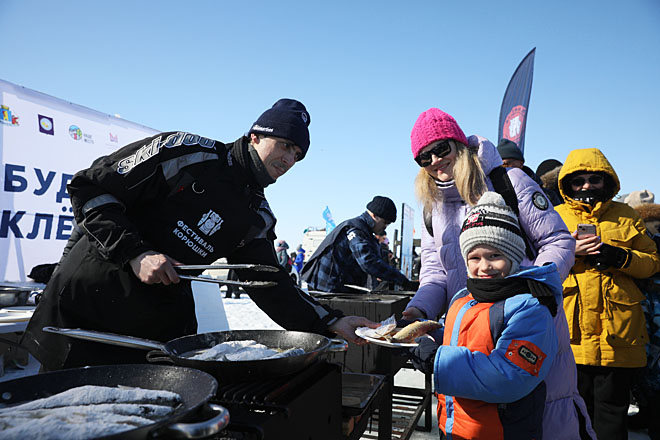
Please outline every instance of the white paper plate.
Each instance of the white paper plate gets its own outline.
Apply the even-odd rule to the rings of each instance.
[[[371,343],[386,347],[393,348],[405,348],[415,347],[419,344],[415,342],[409,343],[404,343],[390,342],[383,339],[378,339],[366,336],[360,336],[367,340]]]

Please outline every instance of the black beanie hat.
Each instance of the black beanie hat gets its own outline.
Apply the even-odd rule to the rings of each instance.
[[[390,199],[386,197],[380,196],[375,196],[372,201],[367,204],[366,208],[375,215],[382,218],[388,222],[392,223],[396,220],[397,212],[394,202]]]
[[[508,139],[504,138],[500,140],[500,141],[497,147],[499,154],[502,159],[515,159],[519,160],[524,161],[524,157],[521,151],[518,147],[516,143]]]
[[[248,133],[262,134],[268,136],[278,137],[293,141],[302,151],[301,161],[306,154],[308,150],[310,142],[308,127],[310,123],[310,117],[305,107],[301,102],[291,99],[280,99],[269,109],[264,112],[253,124]]]
[[[564,165],[560,161],[553,159],[547,159],[539,164],[536,170],[536,174],[539,178],[548,172],[553,170],[559,167],[561,167]]]

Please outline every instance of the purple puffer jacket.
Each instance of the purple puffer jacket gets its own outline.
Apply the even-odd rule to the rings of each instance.
[[[422,260],[419,289],[407,307],[416,307],[432,320],[445,313],[450,300],[457,292],[466,287],[467,270],[460,252],[459,241],[460,228],[470,207],[461,198],[454,184],[441,188],[442,201],[434,204],[432,219],[433,237],[422,226]],[[519,168],[508,169],[508,175],[517,194],[521,227],[538,253],[533,263],[526,259],[520,264],[541,266],[548,262],[555,262],[561,278],[565,279],[574,263],[575,242],[561,218],[548,201],[547,209],[539,209],[533,202],[535,195],[544,194],[540,187]],[[568,328],[562,304],[554,320],[558,339],[558,352],[550,372],[546,379],[547,391],[546,406],[544,416],[544,438],[579,439],[578,419],[575,404],[579,407],[587,422],[588,429],[595,439],[584,402],[577,392],[577,374],[569,337]],[[502,161],[494,145],[485,138],[471,135],[468,139],[470,146],[479,147],[478,156],[484,172],[488,175],[496,167],[501,166]],[[488,190],[494,190],[491,182],[487,179]]]

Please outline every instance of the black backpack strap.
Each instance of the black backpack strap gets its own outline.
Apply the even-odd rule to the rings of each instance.
[[[423,218],[424,224],[426,228],[426,229],[432,238],[434,236],[433,235],[432,214],[433,213],[428,211],[425,206],[423,210]]]
[[[506,168],[499,166],[492,170],[489,176],[494,189],[498,193],[502,196],[505,202],[512,210],[518,218],[520,224],[518,200],[516,192],[510,179]],[[521,231],[526,247],[526,255],[530,261],[535,259],[536,253],[531,245],[531,243],[525,232],[521,226]]]
[[[506,170],[506,168],[499,166],[492,170],[489,177],[496,192],[502,196],[505,202],[513,211],[519,217],[519,210],[517,196],[515,190]]]

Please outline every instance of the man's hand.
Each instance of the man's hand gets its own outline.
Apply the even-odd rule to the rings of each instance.
[[[408,308],[402,312],[402,315],[403,319],[410,321],[414,321],[418,319],[427,319],[427,318],[423,312],[419,309],[415,307],[410,307]]]
[[[575,256],[576,255],[582,256],[598,254],[598,251],[601,245],[601,241],[599,236],[591,236],[586,238],[580,239],[577,236],[577,231],[575,231],[571,234],[576,240]]]
[[[366,318],[355,316],[345,316],[336,321],[328,327],[329,330],[339,335],[348,341],[360,345],[365,345],[368,341],[360,337],[355,334],[355,328],[361,327],[378,328],[381,324],[373,322]]]
[[[163,254],[152,251],[147,251],[132,259],[129,263],[134,273],[140,281],[146,284],[155,284],[160,283],[167,285],[174,283],[179,283],[180,279],[173,266],[181,263]]]

